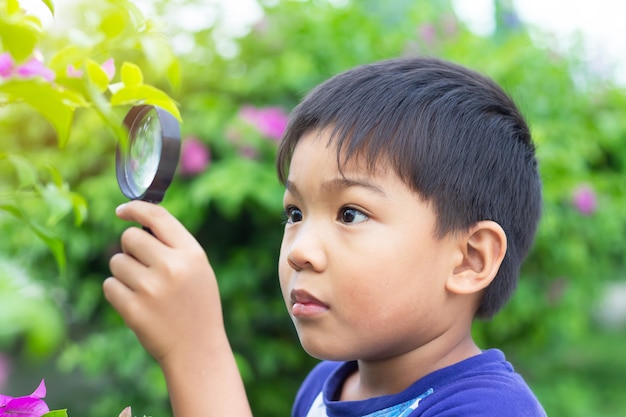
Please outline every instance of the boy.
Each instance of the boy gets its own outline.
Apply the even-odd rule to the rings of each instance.
[[[278,152],[278,174],[285,187],[284,205],[287,220],[279,260],[279,276],[282,293],[304,350],[323,361],[310,373],[297,395],[293,416],[545,416],[544,411],[525,383],[498,350],[481,351],[470,337],[473,318],[490,318],[507,302],[516,284],[520,264],[531,246],[540,213],[541,188],[533,146],[527,125],[511,99],[492,81],[463,67],[432,58],[406,58],[362,66],[335,77],[313,90],[293,112]],[[134,201],[117,209],[119,218],[138,222],[152,229],[154,237],[138,228],[125,230],[121,240],[124,253],[115,255],[110,263],[113,276],[104,282],[105,295],[165,371],[175,416],[251,416],[242,384],[224,331],[216,279],[202,249],[190,234],[161,207]]]

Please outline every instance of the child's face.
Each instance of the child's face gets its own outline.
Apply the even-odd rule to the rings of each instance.
[[[383,359],[406,353],[439,337],[455,321],[450,294],[445,289],[445,284],[458,260],[457,246],[453,237],[435,238],[434,231],[436,218],[432,209],[401,181],[391,169],[370,171],[352,160],[339,172],[335,147],[327,145],[328,135],[323,131],[306,134],[297,145],[291,161],[284,205],[288,215],[279,261],[279,274],[282,293],[303,347],[313,356],[329,360]]]

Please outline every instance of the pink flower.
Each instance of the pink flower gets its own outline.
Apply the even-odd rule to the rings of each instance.
[[[573,206],[583,215],[590,215],[594,213],[597,209],[597,200],[596,195],[594,191],[590,186],[586,185],[582,185],[575,190],[573,194],[572,201]]]
[[[21,78],[31,78],[39,76],[43,78],[47,81],[53,81],[55,77],[55,73],[50,69],[44,66],[42,61],[35,57],[32,57],[29,61],[17,67],[15,70],[16,75]]]
[[[242,146],[239,150],[239,154],[245,158],[250,159],[257,159],[259,156],[258,150],[251,146]]]
[[[1,354],[0,355],[0,389],[4,389],[4,387],[6,384],[8,380],[10,372],[10,364],[9,360],[5,355]]]
[[[443,29],[446,35],[451,36],[456,35],[458,32],[458,26],[457,19],[453,16],[455,15],[447,15],[443,17],[442,21]]]
[[[0,417],[14,417],[18,415],[22,417],[40,417],[50,411],[47,405],[43,400],[46,394],[46,389],[44,381],[43,379],[37,388],[30,396],[16,397],[12,397],[0,394]]]
[[[8,78],[12,73],[14,65],[14,61],[10,53],[6,53],[0,54],[0,78]]]
[[[281,139],[287,125],[288,120],[288,116],[282,108],[278,107],[274,107],[256,108],[252,106],[245,106],[241,108],[239,115],[242,119],[255,126],[262,135],[277,141]]]
[[[437,35],[435,25],[428,23],[421,25],[418,29],[419,35],[422,40],[427,44],[431,45],[431,44],[435,43]]]
[[[208,148],[202,141],[195,137],[189,137],[184,140],[181,147],[180,170],[181,175],[190,176],[199,174],[206,170],[206,169],[210,163],[211,156]]]
[[[66,71],[67,77],[72,78],[78,78],[82,77],[83,73],[83,71],[81,70],[76,68],[73,64],[69,64],[66,69]]]
[[[130,406],[127,407],[123,409],[121,413],[120,413],[118,417],[132,417],[132,411]]]
[[[107,75],[109,81],[111,81],[115,75],[116,71],[114,58],[110,58],[100,65]]]
[[[115,62],[112,57],[104,62],[101,66],[102,70],[106,73],[108,80],[111,81],[116,73]],[[80,78],[83,74],[83,70],[76,68],[73,64],[69,64],[66,69],[67,77],[72,78]]]

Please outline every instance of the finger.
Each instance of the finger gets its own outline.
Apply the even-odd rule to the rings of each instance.
[[[130,308],[135,304],[134,299],[135,297],[133,291],[115,277],[108,277],[102,284],[105,297],[108,301],[118,312],[125,320],[130,313]]]
[[[131,291],[136,291],[143,287],[140,283],[149,275],[149,271],[147,267],[132,257],[126,254],[118,253],[111,258],[109,262],[109,267],[113,276],[119,283],[124,285]]]
[[[154,236],[167,245],[171,247],[178,247],[196,244],[196,240],[177,219],[173,216],[162,206],[138,200],[136,200],[123,204],[116,209],[116,213],[120,218],[124,220],[137,222],[150,229]]]
[[[167,252],[171,249],[151,234],[143,230],[136,227],[131,227],[123,232],[120,241],[122,249],[124,253],[131,256],[144,265],[149,266],[157,264],[167,257]]]

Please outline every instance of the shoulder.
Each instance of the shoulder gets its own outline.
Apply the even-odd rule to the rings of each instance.
[[[292,415],[297,416],[302,416],[306,415],[311,406],[317,397],[321,392],[326,382],[333,373],[344,363],[340,362],[322,361],[314,367],[303,382],[297,394],[294,405]]]
[[[501,351],[495,349],[486,351],[483,354],[442,370],[434,381],[434,393],[423,401],[421,405],[423,412],[417,415],[426,416],[459,416],[492,417],[505,415],[512,417],[546,417],[545,412],[539,402],[522,377],[516,373],[510,363],[506,361]]]

